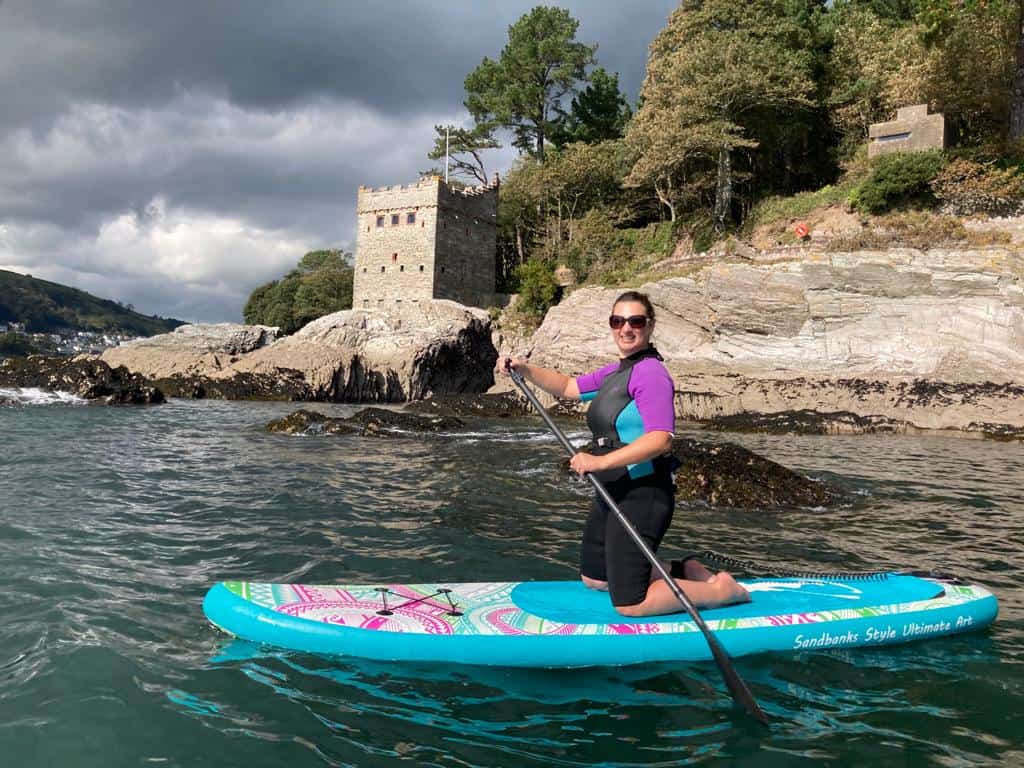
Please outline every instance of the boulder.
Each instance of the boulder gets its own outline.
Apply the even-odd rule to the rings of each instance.
[[[675,476],[677,501],[748,510],[764,510],[784,508],[818,508],[831,506],[843,499],[842,493],[831,485],[810,479],[738,445],[730,443],[710,443],[688,438],[676,438],[673,442],[672,454],[680,464]],[[570,471],[566,460],[561,464],[564,471]],[[591,442],[581,450],[588,451],[594,446]]]
[[[139,375],[131,373],[123,367],[113,368],[101,360],[63,357],[30,356],[26,358],[8,358],[0,362],[0,387],[11,388],[37,388],[49,391],[67,392],[82,398],[109,404],[155,404],[164,402],[164,394]]]
[[[120,362],[133,370],[158,381],[169,393],[180,396],[348,402],[398,402],[441,394],[482,392],[492,386],[497,353],[491,341],[490,317],[483,310],[468,308],[448,300],[431,300],[389,310],[361,309],[338,312],[315,320],[292,335],[235,355],[209,349],[205,339],[188,334],[170,334],[104,352],[103,359]]]

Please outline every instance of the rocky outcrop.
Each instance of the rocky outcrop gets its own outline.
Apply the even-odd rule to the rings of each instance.
[[[498,418],[523,417],[532,412],[532,407],[524,397],[513,392],[499,392],[501,393],[452,396],[434,396],[410,403],[406,408],[414,412],[435,415],[450,415],[462,418]]]
[[[273,433],[310,435],[321,434],[352,434],[364,436],[397,436],[408,432],[425,433],[449,431],[461,428],[465,425],[460,419],[448,416],[421,416],[376,408],[365,408],[350,417],[337,418],[304,409],[268,423],[266,430]]]
[[[683,419],[727,425],[741,415],[749,426],[786,423],[780,414],[803,413],[793,428],[820,431],[933,430],[1011,436],[1024,427],[1024,258],[1017,248],[993,247],[968,250],[895,250],[825,253],[802,248],[755,252],[751,258],[693,266],[692,274],[643,285],[655,304],[658,317],[655,340],[677,382],[677,413]],[[618,290],[583,287],[552,308],[531,341],[531,361],[575,374],[591,370],[616,356],[604,321]]]
[[[819,508],[831,506],[844,499],[843,494],[836,487],[806,477],[735,444],[705,442],[687,438],[676,438],[673,442],[672,452],[679,464],[675,477],[677,501],[746,510],[765,510],[783,508]],[[562,463],[562,471],[569,472],[567,460]],[[591,451],[594,445],[589,444],[580,450]]]
[[[103,357],[157,381],[168,393],[177,396],[348,402],[398,402],[441,394],[482,392],[491,387],[497,354],[490,339],[490,320],[486,312],[443,300],[422,301],[397,310],[347,310],[322,317],[289,336],[236,355],[209,349],[205,341],[195,344],[189,334],[169,334],[104,352]]]
[[[44,390],[70,393],[82,398],[108,404],[155,404],[164,402],[164,395],[160,390],[148,384],[144,378],[121,367],[113,368],[103,361],[62,357],[31,356],[26,358],[8,358],[0,362],[0,388],[36,388]]]
[[[267,346],[278,338],[278,327],[221,323],[184,325],[169,333],[131,341],[105,351],[101,358],[113,366],[122,365],[151,379],[165,379],[208,376],[212,373],[222,370],[239,360],[241,356]]]

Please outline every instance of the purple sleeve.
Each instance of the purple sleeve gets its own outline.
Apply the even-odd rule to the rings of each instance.
[[[597,392],[606,377],[619,369],[619,362],[615,362],[601,368],[596,371],[576,377],[577,386],[581,395]]]
[[[628,392],[635,402],[643,423],[645,433],[657,430],[674,433],[675,424],[674,411],[674,384],[670,375],[662,363],[655,358],[648,358],[636,364],[631,375]]]

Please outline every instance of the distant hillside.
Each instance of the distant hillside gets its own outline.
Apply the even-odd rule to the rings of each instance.
[[[184,323],[178,320],[140,314],[110,300],[101,299],[82,290],[0,269],[0,323],[22,322],[27,332],[54,332],[65,329],[105,332],[120,332],[143,336],[149,336],[167,332]]]

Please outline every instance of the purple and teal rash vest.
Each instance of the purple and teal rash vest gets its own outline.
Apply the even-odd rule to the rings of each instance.
[[[675,432],[674,401],[674,384],[657,351],[652,346],[628,357],[576,378],[581,400],[591,403],[587,415],[587,421],[596,441],[604,437],[611,449],[631,443],[649,431]],[[638,464],[628,465],[626,469],[631,478],[636,479],[652,474],[655,470],[654,460],[648,460]],[[623,470],[610,470],[603,479],[610,480],[623,474]]]

